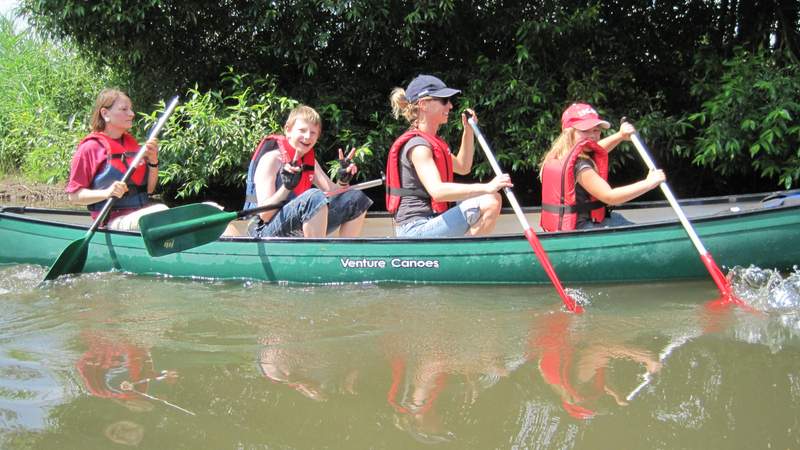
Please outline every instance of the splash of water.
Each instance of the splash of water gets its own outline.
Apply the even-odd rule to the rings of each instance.
[[[0,267],[0,295],[28,291],[35,287],[44,275],[44,270],[41,266],[29,265],[17,265],[13,266]]]
[[[581,289],[577,288],[565,288],[565,291],[568,296],[575,300],[576,303],[585,309],[586,308],[591,306],[591,298],[588,293]],[[565,305],[562,310],[567,311]]]
[[[728,275],[736,295],[751,306],[765,312],[787,313],[800,311],[800,270],[797,266],[793,266],[793,271],[785,277],[779,271],[771,269],[763,269],[752,265],[746,268],[738,266],[732,268]]]

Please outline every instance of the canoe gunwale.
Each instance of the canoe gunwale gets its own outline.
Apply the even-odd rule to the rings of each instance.
[[[281,237],[254,238],[249,236],[221,237],[217,242],[256,243],[289,243],[294,242],[317,243],[369,243],[384,242],[396,244],[409,243],[424,243],[439,242],[446,243],[496,241],[501,241],[519,239],[521,232],[501,233],[485,236],[470,237],[466,236],[431,238],[398,238],[393,236],[348,238],[332,237],[319,238]],[[40,208],[21,206],[0,206],[0,215],[18,220],[63,228],[85,230],[89,229],[89,224],[78,224],[48,220],[43,218],[32,217],[26,214],[88,216],[88,211],[73,209]],[[645,231],[679,224],[676,216],[663,219],[615,227],[553,232],[538,232],[537,236],[544,239],[572,238],[582,236],[604,235],[634,231]],[[742,210],[737,212],[723,211],[691,218],[692,223],[697,224],[744,217],[791,209],[800,209],[798,203],[767,208]],[[780,191],[763,193],[690,199],[685,203],[681,200],[681,205],[709,205],[734,203],[744,201],[755,201],[776,193],[781,193],[789,195],[800,193],[800,189],[789,191]],[[663,208],[669,205],[664,201],[656,202],[632,202],[628,208],[619,207],[614,210],[632,209]],[[124,231],[101,228],[97,232],[140,237],[139,231]],[[524,208],[528,212],[535,212],[541,208],[529,208]],[[377,212],[378,216],[386,212]]]

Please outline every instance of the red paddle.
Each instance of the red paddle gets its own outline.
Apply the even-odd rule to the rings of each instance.
[[[538,259],[567,308],[574,313],[582,313],[584,308],[572,298],[567,295],[547,255],[533,229],[524,215],[518,202],[517,201],[513,192],[510,188],[504,188],[504,192],[510,203],[524,231],[524,234]],[[468,122],[474,131],[487,159],[492,167],[497,176],[501,175],[502,171],[489,146],[486,140],[478,127],[474,117],[467,111]]]
[[[750,307],[744,301],[734,295],[733,289],[729,281],[717,265],[712,256],[703,245],[694,229],[681,208],[668,185],[665,181],[660,184],[660,188],[675,212],[689,237],[699,254],[702,261],[720,292],[721,297],[718,301],[722,304],[726,304],[733,303],[742,306]],[[647,166],[649,170],[656,170],[656,167],[650,155],[647,147],[636,131],[631,137],[635,147]],[[622,117],[622,123],[627,122],[626,118]]]

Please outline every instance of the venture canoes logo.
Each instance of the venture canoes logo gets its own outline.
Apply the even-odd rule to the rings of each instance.
[[[376,259],[364,258],[357,259],[345,258],[340,258],[340,263],[343,268],[348,269],[361,269],[368,268],[383,269],[387,268],[402,269],[438,269],[440,265],[438,259],[416,259],[394,258],[386,259],[380,258]]]

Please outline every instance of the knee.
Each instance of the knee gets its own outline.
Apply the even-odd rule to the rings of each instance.
[[[481,202],[481,210],[488,214],[494,215],[498,215],[502,207],[502,198],[500,193],[495,193],[486,195]]]
[[[327,207],[329,200],[325,193],[318,189],[314,188],[314,189],[307,191],[306,197],[304,200],[305,205],[310,209],[315,210],[319,209],[321,211],[324,207],[327,211]]]

